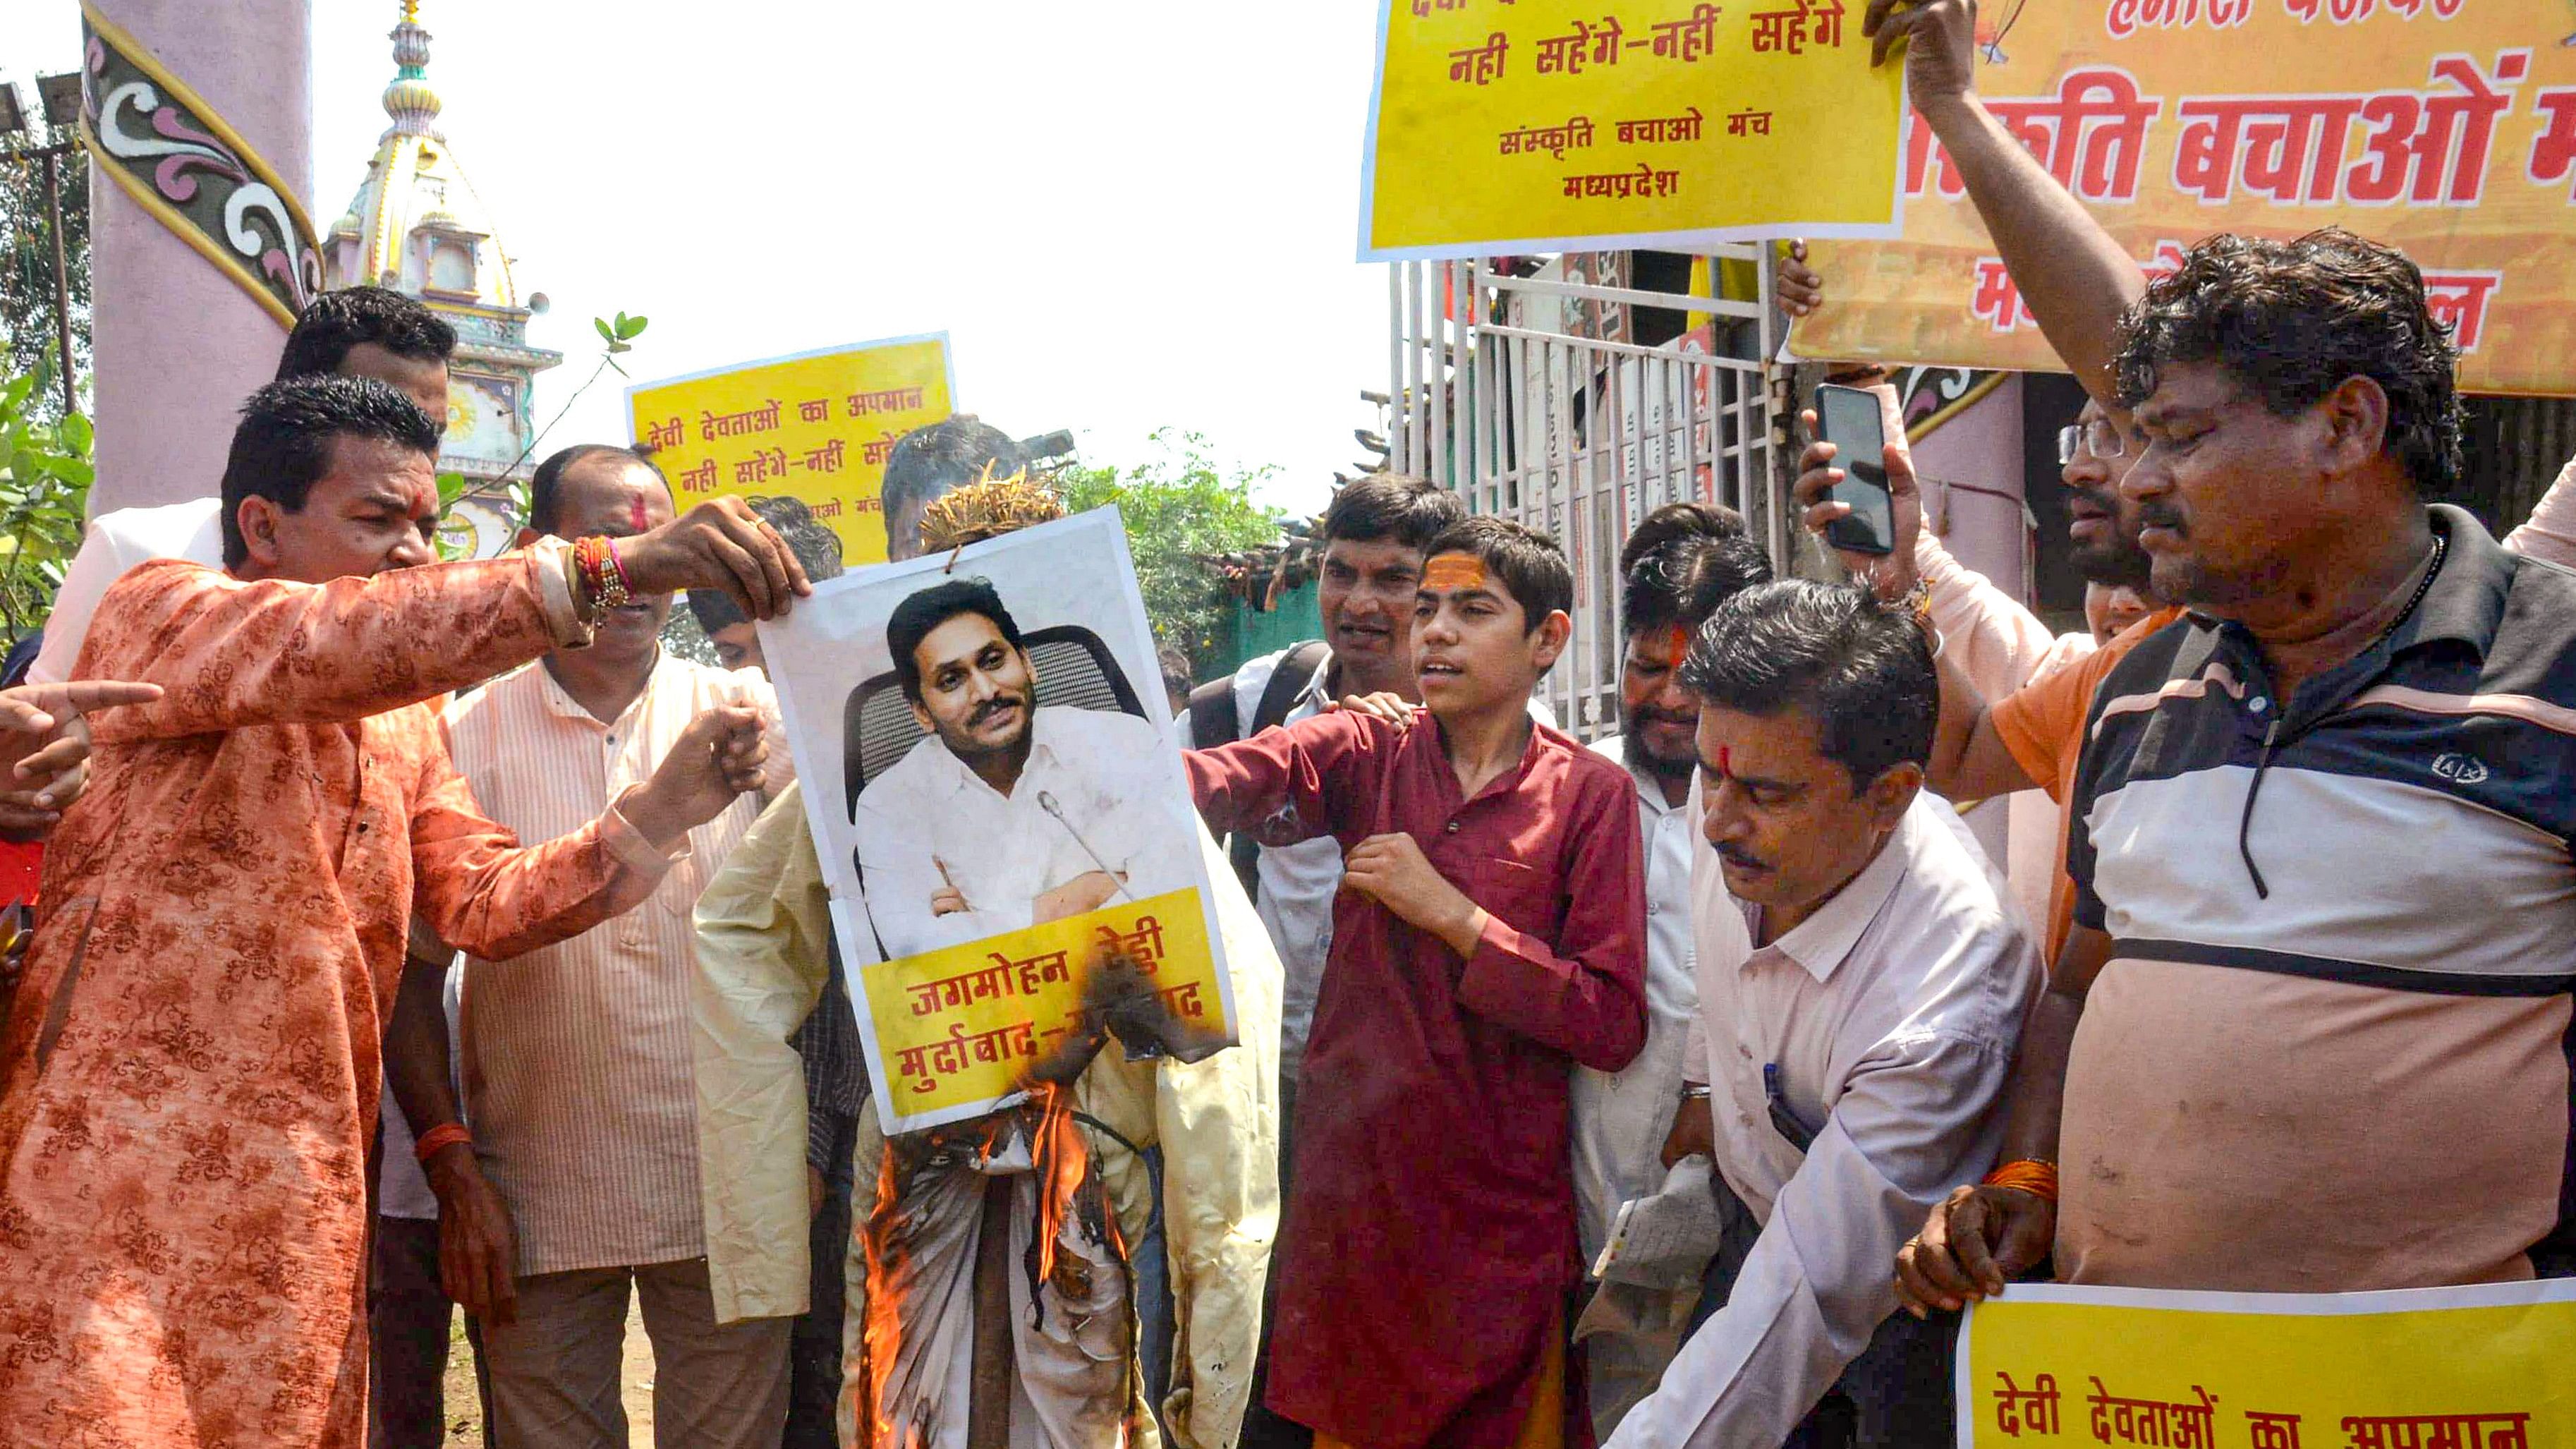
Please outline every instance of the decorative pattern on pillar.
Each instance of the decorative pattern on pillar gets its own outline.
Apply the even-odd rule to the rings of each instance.
[[[101,171],[142,208],[250,294],[284,328],[291,328],[303,306],[323,289],[323,257],[312,225],[287,184],[220,115],[136,40],[104,17],[93,0],[84,0],[85,61],[82,136]]]
[[[1896,382],[1909,440],[1919,442],[1995,390],[2008,374],[1960,368],[1912,367],[1901,369]]]

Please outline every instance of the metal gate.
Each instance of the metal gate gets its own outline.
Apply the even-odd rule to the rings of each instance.
[[[1629,253],[1573,253],[1533,266],[1495,259],[1391,265],[1389,467],[1429,477],[1463,495],[1473,511],[1507,516],[1553,535],[1567,552],[1575,580],[1574,637],[1540,691],[1563,727],[1586,741],[1616,730],[1620,635],[1616,562],[1621,543],[1638,519],[1664,503],[1687,499],[1727,505],[1742,511],[1779,564],[1791,555],[1784,487],[1775,476],[1766,365],[1776,348],[1767,247],[1741,246],[1707,250],[1706,275],[1716,277],[1723,262],[1749,263],[1759,279],[1756,301],[1728,301],[1630,286]],[[1641,331],[1668,331],[1676,319],[1679,334],[1646,345],[1632,340]]]

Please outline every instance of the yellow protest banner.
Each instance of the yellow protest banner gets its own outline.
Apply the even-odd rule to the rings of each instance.
[[[2576,5],[2485,0],[2067,0],[2058,4],[1984,8],[2019,16],[1991,53],[1981,46],[1978,84],[1989,108],[2147,270],[2170,271],[2185,247],[2219,231],[2285,238],[2334,224],[2401,248],[2423,269],[2435,313],[2455,326],[2464,389],[2500,393],[2576,393],[2576,47]],[[1901,244],[1818,245],[1812,258],[1828,280],[1827,304],[1792,330],[1800,355],[1990,368],[2059,368],[1931,129],[1913,117],[1904,148],[1905,225]]]
[[[2576,1449],[2576,1281],[2555,1281],[2339,1295],[2220,1294],[2022,1285],[1969,1313],[1957,1357],[1959,1444],[1970,1449],[2077,1443],[2199,1449]]]
[[[1366,155],[1361,256],[1373,260],[1702,243],[1767,236],[1892,236],[1901,216],[1896,184],[1902,68],[1872,68],[1860,25],[1867,0],[1385,0]]]
[[[1032,1070],[1079,1028],[1084,985],[1092,969],[1114,954],[1140,965],[1164,1012],[1180,1028],[1208,1044],[1235,1041],[1231,989],[1209,944],[1205,913],[1197,889],[1181,890],[857,970],[866,999],[862,1022],[873,1078],[888,1092],[896,1131],[907,1131],[980,1114],[1025,1085]]]
[[[880,493],[887,457],[905,433],[949,417],[954,410],[953,372],[945,333],[854,344],[637,385],[627,391],[632,437],[669,476],[682,507],[716,496],[788,496],[804,501],[842,540],[847,565],[882,562],[888,557]]]

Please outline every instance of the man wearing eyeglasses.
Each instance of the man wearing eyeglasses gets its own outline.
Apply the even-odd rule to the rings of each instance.
[[[2021,602],[1954,558],[1922,521],[1919,487],[1899,428],[1890,423],[1886,462],[1896,521],[1896,549],[1885,557],[1846,553],[1843,562],[1891,602],[1919,590],[1943,645],[1944,706],[1927,777],[1930,789],[1956,802],[2010,796],[2008,876],[2027,906],[2046,900],[2048,928],[2044,959],[2053,959],[2072,921],[2073,891],[2063,869],[2064,817],[2029,792],[2044,790],[2059,803],[2070,785],[2095,684],[2133,646],[2179,616],[2179,610],[2155,608],[2147,593],[2148,558],[2138,543],[2136,523],[2123,517],[2117,485],[2139,450],[2098,403],[2088,400],[2075,422],[2058,433],[2061,479],[2069,494],[2069,562],[2086,581],[2086,631],[2056,636]],[[1796,489],[1810,529],[1819,533],[1848,506],[1822,501],[1843,476],[1831,443],[1809,446]],[[1892,388],[1877,386],[1891,421],[1896,407]]]

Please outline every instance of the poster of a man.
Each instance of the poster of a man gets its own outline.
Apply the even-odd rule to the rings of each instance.
[[[860,795],[854,821],[866,905],[886,952],[899,958],[1087,913],[1122,899],[1140,901],[1193,885],[1198,857],[1195,834],[1160,807],[1169,792],[1167,747],[1150,720],[1123,711],[1037,703],[1041,682],[1021,629],[990,579],[949,578],[904,597],[887,620],[886,648],[922,739]]]
[[[1145,1029],[1120,1035],[1132,1051],[1148,1040],[1187,1059],[1235,1040],[1233,997],[1210,907],[1203,831],[1189,797],[1157,657],[1117,513],[1106,509],[829,580],[788,620],[759,634],[806,791],[804,797],[886,1131],[900,1133],[972,1117],[1080,1055],[1099,1021],[1137,1020]]]

